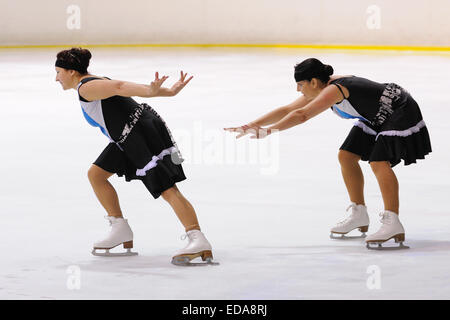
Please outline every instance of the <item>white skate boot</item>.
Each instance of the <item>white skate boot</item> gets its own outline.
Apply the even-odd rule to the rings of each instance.
[[[410,247],[402,245],[405,238],[405,231],[401,223],[397,214],[391,211],[386,210],[378,214],[382,217],[381,221],[382,225],[379,230],[375,233],[370,235],[366,238],[366,245],[368,249],[386,250],[399,249],[407,249]],[[392,239],[393,237],[396,243],[400,243],[399,246],[393,247],[383,247],[382,243]],[[370,246],[375,245],[377,246]]]
[[[212,248],[210,244],[202,232],[198,230],[189,230],[182,238],[183,241],[187,236],[189,242],[186,247],[182,249],[177,251],[174,255],[172,259],[172,263],[176,265],[188,266],[197,265],[210,265],[219,264],[212,262],[213,257],[212,252]],[[203,261],[206,261],[206,263],[191,263],[190,261],[198,257],[201,257]]]
[[[137,252],[131,252],[131,248],[133,248],[133,233],[126,219],[121,218],[117,218],[110,216],[104,217],[110,222],[111,230],[107,238],[101,241],[94,243],[92,254],[98,256],[128,256],[137,255]],[[126,252],[116,253],[111,253],[109,250],[122,244],[124,248],[128,250]],[[106,251],[104,252],[97,252],[98,248]]]
[[[352,208],[351,214],[345,219],[341,221],[335,226],[331,230],[330,239],[346,239],[363,238],[367,235],[364,233],[368,231],[369,221],[369,217],[367,211],[367,207],[363,205],[356,205],[353,201],[346,211]],[[344,235],[357,228],[363,234],[359,236],[346,236]],[[333,234],[338,234],[341,236],[336,236]]]

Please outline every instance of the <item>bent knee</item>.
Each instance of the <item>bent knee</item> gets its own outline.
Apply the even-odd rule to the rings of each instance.
[[[360,156],[354,153],[344,150],[339,150],[338,155],[338,159],[341,164],[345,164],[358,162],[361,158]]]
[[[90,182],[94,182],[106,180],[111,176],[114,174],[112,173],[111,173],[95,165],[92,165],[88,170],[87,174]]]
[[[371,161],[370,164],[372,171],[376,174],[379,172],[388,170],[392,170],[390,163],[391,162],[385,161]]]
[[[176,196],[176,190],[172,187],[162,192],[161,195],[166,201],[168,201],[174,197]]]
[[[169,202],[172,200],[177,198],[181,196],[181,194],[175,185],[174,186],[162,192],[161,195],[163,198],[165,200]]]

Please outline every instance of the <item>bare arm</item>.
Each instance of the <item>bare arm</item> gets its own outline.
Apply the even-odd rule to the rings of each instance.
[[[253,121],[248,124],[251,126],[263,126],[275,123],[284,117],[289,113],[297,109],[303,108],[308,102],[303,95],[291,103],[285,106],[280,107]]]
[[[184,74],[181,70],[181,78],[170,88],[161,87],[163,83],[168,77],[166,76],[159,78],[158,72],[155,73],[155,80],[148,85],[118,80],[101,80],[91,81],[81,86],[79,90],[81,96],[90,101],[104,99],[117,95],[127,97],[137,96],[141,97],[174,96],[193,78],[192,76],[186,80],[187,74]]]
[[[251,122],[246,125],[239,127],[224,128],[224,130],[232,132],[238,132],[241,133],[235,137],[239,138],[245,135],[250,132],[249,129],[255,131],[259,130],[260,126],[268,125],[278,121],[294,110],[302,108],[308,103],[307,99],[303,95],[298,98],[291,103],[285,106],[280,107],[270,112],[254,121]]]
[[[293,111],[288,114],[282,119],[268,128],[269,132],[275,130],[284,130],[305,122],[310,119],[331,107],[334,104],[341,100],[341,94],[335,86],[331,85],[324,88],[320,94],[306,105],[304,108],[298,109]]]

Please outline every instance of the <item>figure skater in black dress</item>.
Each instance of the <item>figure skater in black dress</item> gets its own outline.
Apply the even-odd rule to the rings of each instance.
[[[123,216],[116,191],[108,180],[113,174],[125,177],[126,181],[141,180],[152,196],[156,199],[161,195],[171,206],[185,229],[189,244],[174,254],[172,264],[187,264],[196,257],[201,257],[203,261],[212,262],[212,247],[201,231],[194,208],[175,184],[186,179],[181,164],[181,155],[175,142],[163,119],[148,104],[138,104],[131,96],[147,97],[175,96],[192,80],[182,70],[180,78],[171,88],[161,87],[168,77],[155,74],[155,80],[148,85],[110,79],[93,75],[86,71],[92,54],[86,49],[74,48],[58,52],[55,65],[56,73],[56,81],[60,82],[64,90],[75,89],[78,93],[83,115],[90,124],[98,128],[109,139],[109,143],[88,171],[88,178],[99,201],[106,211],[108,219],[112,228],[107,238],[94,244],[93,255],[134,255],[130,250],[133,246],[133,232]],[[128,250],[123,253],[110,253],[108,250],[122,244]],[[106,252],[96,252],[103,248]]]
[[[380,229],[366,238],[366,247],[383,249],[381,243],[393,238],[400,245],[393,248],[404,248],[405,231],[399,219],[399,183],[392,168],[403,160],[405,166],[415,163],[417,159],[423,159],[432,150],[429,135],[418,105],[408,92],[395,83],[378,83],[358,76],[333,76],[333,68],[329,65],[325,65],[317,59],[310,58],[295,66],[294,76],[298,89],[303,95],[290,104],[279,108],[243,126],[224,129],[233,132],[239,132],[238,138],[250,133],[252,138],[263,138],[277,130],[284,130],[303,123],[324,111],[330,109],[338,116],[345,119],[357,119],[348,136],[340,148],[338,156],[344,181],[350,198],[352,211],[350,215],[331,229],[331,235],[340,234],[342,238],[350,231],[357,229],[364,233],[368,231],[369,219],[363,193],[364,183],[363,174],[359,164],[360,159],[369,162],[378,182],[384,203],[384,211],[380,213],[382,225]]]

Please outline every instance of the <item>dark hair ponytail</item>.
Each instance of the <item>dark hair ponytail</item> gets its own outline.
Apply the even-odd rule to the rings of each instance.
[[[294,75],[296,83],[303,80],[311,81],[312,78],[316,78],[320,80],[325,83],[329,82],[330,77],[334,72],[333,68],[329,65],[325,65],[319,60],[315,58],[309,58],[300,63],[295,66],[295,70]]]
[[[81,48],[71,48],[71,49],[60,51],[57,55],[57,60],[55,66],[78,71],[79,73],[83,75],[88,73],[87,70],[90,60],[92,56],[89,50]]]

